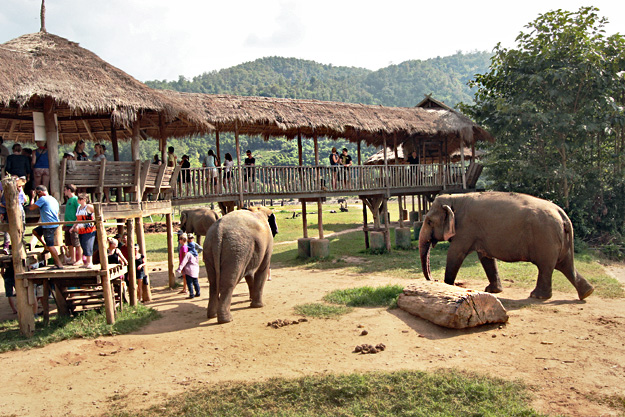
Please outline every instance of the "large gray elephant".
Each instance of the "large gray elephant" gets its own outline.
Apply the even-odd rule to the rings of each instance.
[[[269,271],[273,245],[273,238],[277,232],[277,226],[274,215],[270,209],[263,207],[255,207],[249,210],[238,210],[229,213],[217,221],[210,229],[204,244],[203,256],[209,282],[209,298],[207,315],[208,319],[217,317],[219,323],[224,323],[232,321],[230,308],[233,291],[236,286],[244,277],[247,283],[251,300],[251,307],[258,308],[263,306],[262,298],[263,288]]]
[[[496,192],[482,192],[452,195],[437,196],[425,217],[419,236],[419,249],[422,267],[426,279],[430,280],[430,245],[435,246],[438,241],[449,241],[444,283],[453,285],[459,269],[468,254],[475,250],[490,282],[485,291],[495,293],[503,291],[495,259],[508,262],[529,261],[538,267],[537,284],[530,297],[548,300],[552,295],[552,274],[554,269],[560,270],[575,287],[581,301],[591,295],[594,289],[592,285],[578,273],[574,265],[574,239],[571,221],[561,208],[550,202],[524,194]]]
[[[183,210],[180,216],[180,228],[183,232],[190,233],[194,233],[197,237],[197,243],[201,245],[201,236],[205,236],[210,228],[219,218],[219,216],[217,212],[206,207]]]

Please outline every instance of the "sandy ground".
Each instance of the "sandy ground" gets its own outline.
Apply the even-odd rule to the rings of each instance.
[[[299,318],[292,313],[295,305],[319,301],[329,290],[367,285],[406,284],[408,280],[381,276],[354,274],[342,269],[328,271],[282,268],[273,268],[271,281],[265,285],[265,308],[249,309],[246,284],[238,285],[233,305],[234,322],[224,325],[206,319],[207,281],[201,278],[203,295],[200,299],[187,300],[175,291],[165,290],[166,276],[165,272],[152,272],[154,300],[152,306],[162,313],[162,317],[134,334],[88,340],[71,340],[37,349],[0,354],[0,415],[33,416],[71,416],[98,415],[116,404],[138,409],[158,404],[193,387],[209,386],[227,380],[257,381],[270,377],[294,377],[334,372],[343,373],[381,370],[458,368],[512,380],[521,379],[532,387],[534,407],[542,412],[575,416],[620,415],[591,398],[622,394],[625,383],[625,300],[604,300],[594,296],[585,301],[577,301],[572,294],[555,293],[551,300],[543,302],[528,299],[529,290],[506,289],[500,298],[511,316],[507,325],[489,325],[470,330],[451,330],[442,328],[397,309],[360,308],[339,319],[311,319],[307,322],[275,329],[266,326],[270,320]],[[376,355],[352,354],[355,345],[385,343],[388,349]],[[0,301],[0,320],[12,318],[5,299]],[[613,264],[609,270],[625,282],[625,267]],[[487,284],[480,276],[470,287],[481,289]],[[150,268],[165,268],[165,264],[153,264]],[[360,325],[369,331],[362,337]]]

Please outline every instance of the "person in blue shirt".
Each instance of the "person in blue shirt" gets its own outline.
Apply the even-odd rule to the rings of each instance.
[[[30,204],[29,210],[34,210],[39,207],[41,223],[55,222],[59,222],[59,202],[52,196],[48,195],[47,188],[42,185],[38,185],[35,190],[38,199]],[[39,225],[33,231],[33,235],[44,245],[45,249],[49,251],[53,258],[56,266],[51,269],[63,269],[63,265],[61,261],[57,250],[54,244],[54,239],[55,233],[59,225]]]

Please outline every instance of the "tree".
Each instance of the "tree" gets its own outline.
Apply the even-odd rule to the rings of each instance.
[[[490,151],[486,169],[494,189],[525,192],[552,200],[576,214],[573,219],[587,236],[607,227],[611,233],[623,233],[625,211],[620,207],[605,207],[605,196],[621,193],[624,188],[622,162],[624,113],[623,109],[625,41],[621,34],[606,36],[604,29],[608,21],[598,16],[595,7],[582,7],[576,12],[557,10],[543,14],[526,26],[527,32],[518,34],[516,49],[506,49],[497,44],[488,73],[477,75],[468,85],[477,88],[474,105],[462,108],[496,135],[497,142]],[[625,196],[620,194],[621,202]]]

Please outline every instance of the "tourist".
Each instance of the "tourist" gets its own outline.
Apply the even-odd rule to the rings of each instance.
[[[167,166],[170,167],[175,167],[177,164],[177,157],[174,152],[174,147],[170,146],[169,148],[168,146]]]
[[[252,192],[254,191],[255,173],[255,159],[252,155],[252,151],[247,149],[246,153],[247,157],[244,160],[244,173],[245,171],[244,178],[245,186],[244,191],[248,192],[248,181],[249,183],[249,191]]]
[[[0,137],[0,171],[3,169],[6,164],[6,159],[10,154],[8,148],[4,145],[4,141],[1,135]]]
[[[176,272],[180,274],[182,273],[185,279],[189,293],[188,299],[200,296],[200,289],[198,277],[199,275],[199,262],[198,257],[191,252],[186,244],[187,237],[183,234],[180,238],[187,247],[187,250],[180,262],[179,266]]]
[[[47,189],[49,186],[50,177],[49,166],[48,152],[47,145],[45,141],[41,141],[38,143],[38,147],[33,154],[31,159],[32,163],[33,178],[34,178],[33,184],[34,188],[42,184]]]
[[[228,192],[232,190],[232,171],[234,164],[232,156],[230,153],[226,153],[225,155],[224,168],[225,166],[224,179],[224,184],[226,184],[226,188]]]
[[[26,176],[26,183],[24,186],[24,190],[25,194],[29,197],[29,205],[34,197],[34,185],[33,187],[34,179],[32,173],[32,166],[31,168],[31,173],[30,177]],[[26,156],[27,159],[31,165],[31,162],[33,152],[31,148],[22,148],[22,155]]]
[[[182,264],[182,262],[188,252],[187,238],[187,234],[179,232],[179,238],[178,240],[179,244],[178,248],[179,256],[179,263]],[[185,274],[183,273],[181,277],[183,282],[183,289],[178,294],[187,294],[187,283]]]
[[[159,165],[163,164],[162,163],[158,154],[155,154],[153,158],[152,164]]]
[[[347,148],[343,148],[340,157],[342,168],[342,173],[343,187],[347,188],[351,187],[349,169],[352,165],[352,159],[348,152]]]
[[[187,244],[189,252],[191,252],[194,256],[198,257],[201,252],[203,251],[203,249],[199,244],[195,242],[193,233],[188,233],[187,236]]]
[[[95,218],[93,205],[89,204],[89,200],[87,194],[82,193],[78,195],[77,200],[79,206],[76,211],[76,220],[81,221],[91,221],[84,223],[76,223],[70,230],[70,232],[78,232],[80,245],[81,246],[84,258],[84,268],[91,268],[93,265],[93,255],[96,232],[95,224],[93,222],[94,218]]]
[[[186,184],[186,195],[189,195],[190,188],[189,184],[191,180],[191,174],[190,169],[191,165],[189,160],[189,156],[185,154],[183,156],[180,164],[181,170],[180,174],[178,176],[178,180],[181,184],[181,190],[182,188],[182,184]]]
[[[12,147],[13,153],[6,158],[5,173],[14,176],[21,177],[25,177],[27,181],[30,179],[32,172],[31,162],[29,158],[22,153],[22,148],[19,143],[15,143]]]
[[[4,280],[5,296],[7,297],[9,305],[14,315],[18,313],[15,304],[15,282],[14,269],[12,261],[8,261],[10,262],[2,263],[1,272]]]
[[[73,152],[77,161],[88,161],[89,159],[87,153],[84,151],[85,147],[85,141],[81,138],[76,144]]]
[[[78,231],[72,225],[63,225],[65,246],[68,248],[69,260],[68,264],[77,265],[82,265],[82,252],[79,235]],[[67,199],[64,216],[64,221],[69,222],[77,221],[76,215],[79,205],[78,198],[76,195],[76,187],[72,184],[66,184],[64,187],[64,195]]]
[[[137,294],[137,300],[142,301],[147,301],[147,297],[144,297],[143,290],[143,286],[148,284],[147,280],[147,276],[145,272],[146,261],[145,260],[145,256],[140,252],[138,244],[134,244],[134,253],[136,274]]]
[[[48,195],[47,187],[43,185],[39,185],[34,189],[38,198],[35,202],[30,203],[29,210],[34,210],[39,208],[40,215],[42,223],[50,223],[59,222],[59,202],[52,196]],[[52,269],[62,269],[64,268],[55,245],[54,238],[58,225],[40,225],[35,228],[32,233],[44,246],[44,247],[52,255],[55,265]]]
[[[119,264],[123,266],[128,265],[128,261],[123,255],[118,247],[118,240],[114,238],[107,238],[108,245],[107,252],[107,260],[109,265],[115,264]]]
[[[332,186],[333,190],[337,190],[337,170],[340,164],[340,157],[338,154],[336,147],[332,147],[330,156],[329,157],[331,167],[332,177]]]
[[[212,184],[216,188],[217,184],[218,171],[216,167],[220,165],[219,161],[217,157],[214,153],[212,149],[209,149],[207,156],[203,157],[202,166],[209,169],[207,175],[209,179],[208,184],[209,182],[209,189],[211,189],[210,184]]]
[[[92,159],[93,161],[98,162],[104,160],[106,160],[106,156],[105,153],[106,149],[105,145],[99,144],[95,144],[94,147],[94,151],[95,151],[94,155]]]
[[[413,150],[406,160],[407,163],[413,165],[419,164],[419,160],[418,159],[416,150]]]

